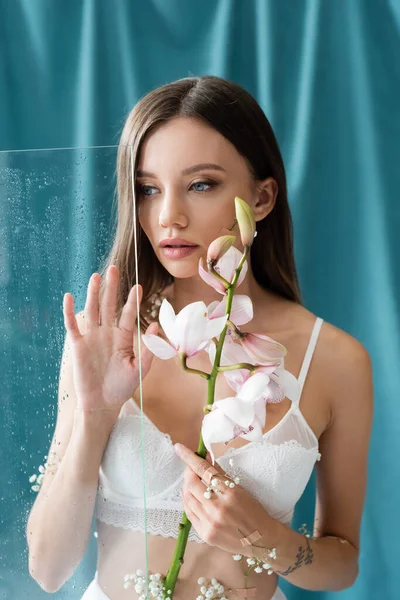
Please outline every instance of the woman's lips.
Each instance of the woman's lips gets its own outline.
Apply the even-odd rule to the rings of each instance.
[[[195,246],[177,247],[173,247],[167,246],[160,248],[166,258],[177,259],[184,258],[192,254],[199,246]]]

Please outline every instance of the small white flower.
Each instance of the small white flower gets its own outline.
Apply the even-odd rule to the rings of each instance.
[[[204,577],[200,577],[197,582],[199,585],[203,585],[206,581]]]
[[[260,567],[257,567],[253,570],[257,573],[262,573],[263,571],[264,570]]]
[[[242,555],[238,554],[234,555],[233,556],[233,560],[238,561],[240,561],[243,557]]]
[[[247,558],[247,561],[246,561],[248,565],[252,565],[256,564],[256,561],[255,560],[251,558]]]

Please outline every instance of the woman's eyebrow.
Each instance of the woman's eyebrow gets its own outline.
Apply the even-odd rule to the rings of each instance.
[[[203,163],[194,165],[183,170],[181,174],[186,175],[192,174],[198,171],[205,170],[217,170],[225,172],[227,171],[221,166],[217,164],[213,163]],[[157,176],[152,173],[145,171],[137,170],[136,175],[138,177],[151,177],[155,178]]]

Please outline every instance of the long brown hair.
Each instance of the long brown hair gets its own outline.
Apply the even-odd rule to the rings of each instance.
[[[132,165],[135,179],[139,153],[145,136],[157,126],[177,117],[188,117],[200,119],[210,125],[232,143],[240,154],[247,159],[255,180],[262,180],[272,176],[278,184],[278,192],[274,208],[269,215],[257,223],[257,235],[251,248],[250,259],[255,280],[264,288],[285,298],[301,304],[301,299],[293,252],[293,226],[287,195],[286,175],[282,158],[272,127],[258,103],[248,92],[236,84],[215,76],[201,76],[184,78],[162,86],[150,92],[138,102],[128,116],[122,132],[117,155],[117,214],[116,231],[112,248],[100,272],[104,276],[109,265],[114,264],[120,271],[117,312],[118,317],[135,280],[134,229],[133,198],[136,203],[135,191],[132,187]],[[139,283],[143,286],[142,307],[151,296],[173,282],[173,278],[157,258],[147,237],[142,230],[137,219]],[[144,330],[149,323],[141,310],[141,321]],[[100,296],[104,289],[103,279]]]

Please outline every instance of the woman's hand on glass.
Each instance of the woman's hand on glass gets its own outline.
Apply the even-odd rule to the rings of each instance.
[[[63,311],[65,324],[72,354],[74,383],[77,399],[77,409],[86,411],[109,410],[118,414],[123,404],[132,396],[139,384],[139,360],[134,350],[137,333],[136,320],[142,296],[142,286],[133,286],[123,307],[119,321],[116,323],[117,294],[119,278],[119,269],[113,265],[107,270],[105,290],[100,303],[99,296],[101,276],[95,272],[91,277],[88,286],[84,313],[85,331],[81,333],[74,311],[74,297],[67,292],[64,296]],[[154,355],[142,344],[141,351],[142,376],[144,379],[150,368]],[[147,329],[146,333],[158,334],[158,323],[152,323]],[[139,307],[137,301],[137,290],[139,298]]]

